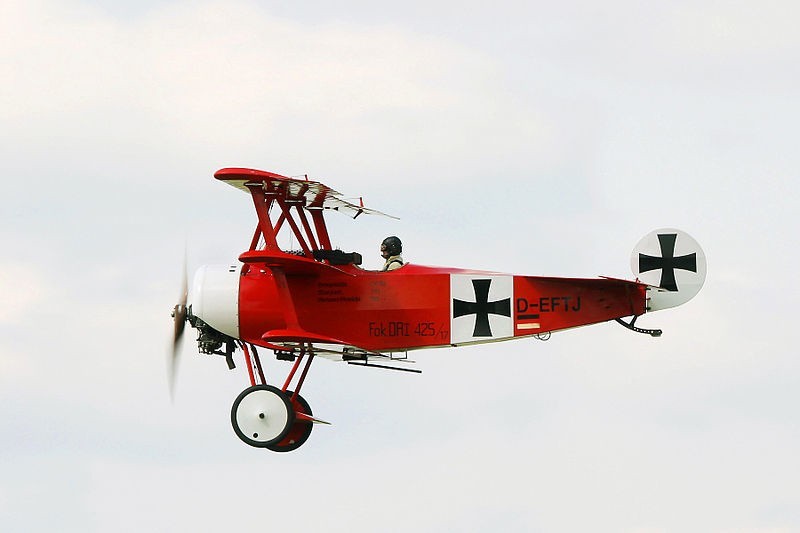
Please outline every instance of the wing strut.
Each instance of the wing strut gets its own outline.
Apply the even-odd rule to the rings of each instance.
[[[285,183],[278,181],[250,181],[245,184],[252,197],[258,221],[249,251],[257,251],[260,240],[263,236],[264,244],[263,251],[276,256],[290,255],[296,258],[298,254],[310,259],[314,259],[314,252],[321,248],[331,250],[331,245],[322,209],[310,210],[314,225],[313,229],[305,213],[307,201],[306,196],[308,186],[302,186],[295,191]],[[300,251],[288,254],[280,249],[277,238],[285,226],[288,226],[288,230],[301,249]],[[274,220],[270,213],[274,205],[278,205],[277,216]]]
[[[250,190],[253,200],[258,219],[258,228],[265,241],[265,248],[273,248],[277,250],[278,246],[276,236],[276,232],[269,215],[272,202],[272,197],[268,201],[260,183],[248,183],[247,185]]]
[[[249,252],[262,252],[262,256],[277,259],[280,263],[282,259],[302,257],[314,262],[332,264],[325,254],[315,257],[314,251],[333,250],[324,215],[325,210],[337,211],[355,218],[363,213],[391,216],[365,207],[362,200],[356,204],[344,199],[338,192],[319,182],[310,180],[305,176],[301,178],[292,178],[269,172],[243,168],[226,168],[215,172],[215,178],[251,194],[258,220]],[[301,249],[296,251],[282,251],[277,238],[285,233],[290,233]],[[259,248],[262,237],[264,242],[263,248]]]

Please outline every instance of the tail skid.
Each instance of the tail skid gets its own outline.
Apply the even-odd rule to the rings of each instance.
[[[620,318],[615,319],[618,323],[634,332],[639,333],[647,334],[653,337],[660,337],[663,332],[661,329],[649,329],[637,327],[634,325],[639,316],[634,316],[629,323],[624,321]]]

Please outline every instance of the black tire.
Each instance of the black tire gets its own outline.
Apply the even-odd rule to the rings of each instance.
[[[295,421],[295,411],[287,395],[278,388],[268,385],[257,385],[248,388],[241,392],[233,403],[231,411],[231,422],[235,433],[242,441],[251,446],[262,448],[281,442],[289,432]],[[270,414],[261,410],[266,411],[273,410]]]
[[[302,420],[295,418],[294,422],[284,438],[279,442],[264,447],[276,452],[287,452],[295,450],[304,444],[310,436],[314,425],[313,422]],[[297,394],[295,401],[294,410],[313,417],[311,408],[307,401],[301,395]],[[286,390],[285,394],[287,398],[291,398],[294,392]]]

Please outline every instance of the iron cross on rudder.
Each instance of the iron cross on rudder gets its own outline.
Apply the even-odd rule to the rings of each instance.
[[[472,282],[475,294],[476,302],[467,302],[457,299],[453,299],[453,316],[456,318],[471,314],[476,314],[476,319],[473,333],[473,337],[492,337],[489,319],[489,314],[502,315],[500,316],[511,317],[511,302],[510,298],[489,302],[488,297],[492,279],[474,279]]]
[[[662,270],[660,282],[660,287],[669,291],[678,291],[678,288],[675,276],[675,269],[685,270],[697,273],[696,253],[675,257],[674,254],[677,234],[658,234],[659,245],[662,257],[656,257],[640,253],[639,256],[639,268],[640,272],[645,272],[660,269]]]

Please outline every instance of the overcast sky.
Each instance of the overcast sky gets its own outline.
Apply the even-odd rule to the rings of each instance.
[[[4,0],[0,6],[0,169],[3,173],[0,254],[0,528],[4,531],[214,531],[251,528],[288,531],[785,532],[800,531],[800,379],[793,319],[796,309],[800,92],[800,8],[792,1],[591,2],[293,2]],[[703,246],[709,262],[706,287],[687,305],[644,317],[638,325],[665,329],[659,340],[637,335],[611,323],[556,334],[547,342],[530,340],[415,353],[422,375],[400,374],[316,361],[303,390],[316,415],[334,424],[316,428],[305,446],[290,454],[273,454],[241,444],[230,427],[230,405],[248,382],[243,365],[231,373],[221,358],[196,355],[192,341],[185,343],[175,402],[169,402],[166,358],[185,247],[190,267],[233,260],[249,243],[255,218],[247,196],[212,179],[225,166],[247,166],[289,175],[306,174],[399,219],[331,217],[334,245],[363,253],[366,267],[379,267],[378,242],[389,233],[402,236],[407,261],[534,275],[631,277],[628,254],[641,237],[659,227],[681,227]],[[281,383],[288,365],[266,358],[268,378]]]

